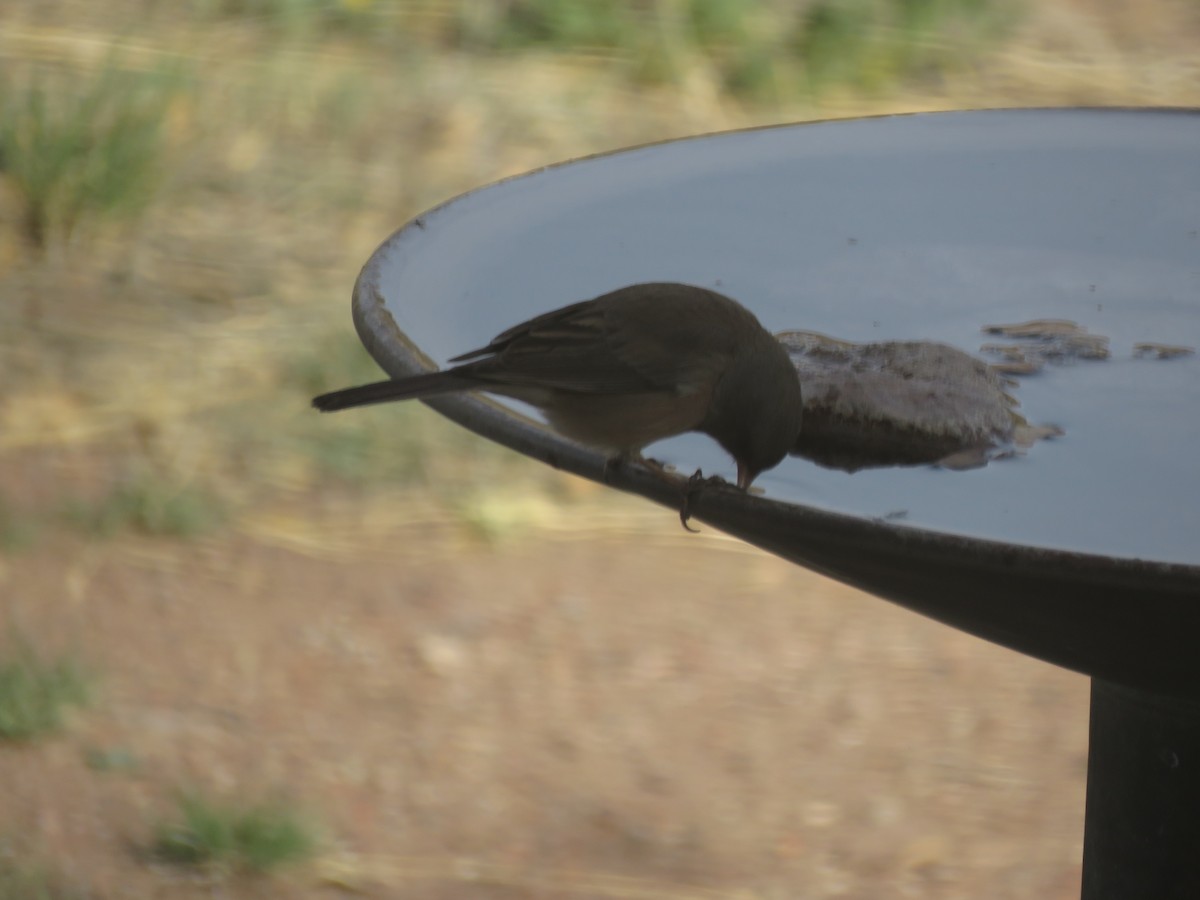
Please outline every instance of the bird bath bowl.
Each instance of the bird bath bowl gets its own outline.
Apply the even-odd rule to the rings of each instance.
[[[1091,676],[1093,683],[1083,897],[1200,897],[1200,670],[1200,356],[1159,359],[1140,344],[1200,347],[1200,112],[1184,110],[1000,110],[846,120],[725,133],[642,147],[554,166],[470,192],[416,218],[386,241],[367,262],[354,291],[354,318],[364,345],[392,377],[416,374],[538,313],[638,282],[679,281],[711,288],[743,302],[772,331],[803,329],[854,342],[932,340],[979,355],[988,324],[1064,319],[1107,339],[1107,359],[1068,359],[1022,379],[1015,391],[1025,417],[1061,428],[1062,436],[970,472],[916,465],[844,472],[792,457],[758,479],[763,495],[705,490],[692,499],[691,516],[770,552],[996,643]],[[467,428],[550,464],[678,508],[679,489],[637,465],[606,470],[603,456],[558,437],[522,410],[471,394],[433,398],[428,404]],[[646,452],[679,468],[730,475],[730,460],[707,438],[689,435],[652,446]]]

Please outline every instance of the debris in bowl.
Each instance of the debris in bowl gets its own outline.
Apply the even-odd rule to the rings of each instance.
[[[871,467],[932,464],[955,469],[976,468],[996,458],[1013,455],[1039,440],[1063,433],[1056,426],[1032,426],[1015,409],[1017,401],[1006,391],[1012,384],[986,363],[952,346],[930,341],[897,341],[860,344],[836,339],[815,332],[793,331],[776,335],[789,352],[803,385],[804,421],[794,452],[825,467],[851,471]]]
[[[1001,357],[1001,361],[992,364],[999,372],[1015,375],[1027,375],[1040,371],[1046,363],[1062,363],[1075,360],[1103,360],[1109,357],[1109,337],[1090,333],[1076,322],[1058,319],[1039,319],[1020,323],[1001,325],[985,325],[982,330],[986,333],[1010,339],[1013,343],[987,343],[980,348],[982,352]]]
[[[1195,348],[1181,345],[1173,345],[1151,342],[1134,343],[1134,356],[1140,358],[1169,359],[1195,354]]]

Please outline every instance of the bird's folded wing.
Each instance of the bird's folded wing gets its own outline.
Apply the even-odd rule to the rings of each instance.
[[[473,374],[478,378],[564,390],[603,394],[658,392],[688,394],[714,381],[719,354],[706,352],[703,346],[675,343],[670,330],[645,328],[642,323],[628,323],[587,300],[543,315],[504,332],[485,347],[457,357],[450,362],[477,361],[469,364]]]

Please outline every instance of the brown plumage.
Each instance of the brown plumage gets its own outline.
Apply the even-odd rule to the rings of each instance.
[[[314,407],[324,411],[472,389],[516,398],[541,409],[552,426],[562,434],[618,458],[630,457],[657,440],[691,431],[707,433],[735,458],[738,485],[745,490],[759,473],[778,464],[795,445],[801,422],[801,391],[796,371],[784,349],[747,309],[727,297],[699,287],[670,283],[650,283],[630,286],[535,317],[500,334],[487,346],[451,359],[456,365],[446,370],[340,390],[314,398]]]

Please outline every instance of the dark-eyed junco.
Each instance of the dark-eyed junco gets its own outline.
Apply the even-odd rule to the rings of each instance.
[[[747,489],[758,474],[777,465],[795,445],[801,425],[801,390],[796,370],[781,344],[741,304],[710,290],[678,283],[648,283],[633,285],[538,316],[502,333],[486,346],[450,360],[459,364],[446,370],[339,390],[314,398],[313,405],[323,411],[458,391],[482,391],[516,398],[541,409],[552,426],[563,435],[607,453],[611,459],[629,458],[657,440],[695,430],[711,436],[737,461],[737,486]]]

